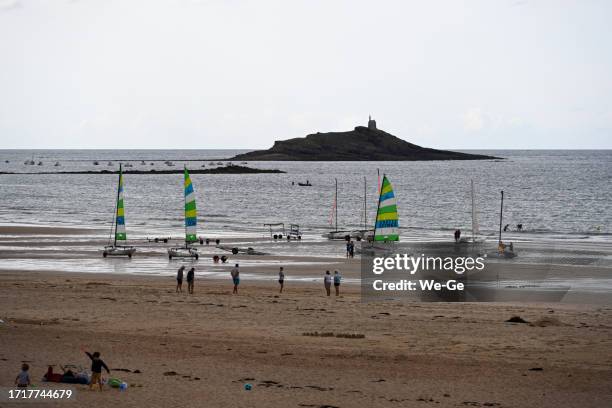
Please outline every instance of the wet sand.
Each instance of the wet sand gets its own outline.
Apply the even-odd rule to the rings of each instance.
[[[4,271],[0,272],[0,339],[0,385],[11,385],[23,360],[29,362],[35,382],[45,373],[47,365],[71,363],[88,366],[88,359],[79,350],[81,344],[98,351],[113,370],[113,374],[131,384],[128,391],[89,392],[84,386],[76,386],[78,404],[83,406],[220,407],[366,407],[483,406],[506,407],[608,407],[612,397],[612,307],[565,304],[421,303],[361,303],[357,285],[343,285],[343,296],[327,298],[320,283],[287,281],[285,293],[279,296],[276,282],[243,279],[239,296],[231,296],[231,281],[197,277],[195,295],[175,294],[173,277],[152,277],[81,273]],[[515,314],[533,324],[504,322]],[[320,268],[302,266],[314,276],[320,274]],[[253,383],[253,391],[244,391],[244,383]],[[48,406],[65,406],[66,402],[44,404]]]

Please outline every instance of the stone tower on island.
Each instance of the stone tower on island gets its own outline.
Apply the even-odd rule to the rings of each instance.
[[[376,123],[376,121],[371,118],[371,115],[369,115],[368,125],[368,129],[373,130],[377,130]]]

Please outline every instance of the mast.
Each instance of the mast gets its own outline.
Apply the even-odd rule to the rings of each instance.
[[[500,214],[499,233],[499,243],[503,242],[502,241],[502,228],[503,210],[503,206],[504,192],[502,189],[501,194],[501,203]]]
[[[364,232],[367,228],[367,179],[364,175]]]
[[[122,164],[120,162],[119,176],[117,188],[117,192],[116,205],[115,213],[114,234],[114,246],[116,246],[117,240],[117,221],[118,223],[117,216],[117,206],[119,201],[121,185],[122,168]]]
[[[338,182],[336,177],[335,182],[335,204],[334,202],[335,210],[335,231],[338,231]]]
[[[474,242],[475,236],[475,206],[474,187],[474,183],[472,178],[471,180],[471,194],[472,214],[472,242]]]
[[[376,228],[378,217],[378,212],[380,208],[381,198],[382,194],[382,190],[379,182],[379,197],[378,201],[376,214],[374,228],[373,243],[375,240],[376,236],[376,232],[377,228]],[[383,181],[386,176],[383,172]]]

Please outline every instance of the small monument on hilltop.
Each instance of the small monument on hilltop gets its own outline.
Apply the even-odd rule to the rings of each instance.
[[[368,129],[373,130],[377,130],[376,121],[371,118],[371,115],[369,115],[368,125]]]

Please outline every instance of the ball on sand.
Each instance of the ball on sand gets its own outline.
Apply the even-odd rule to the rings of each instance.
[[[128,387],[128,384],[126,382],[122,382],[119,387],[121,391],[125,391]]]
[[[248,383],[247,383],[244,385],[244,389],[248,391],[250,391],[252,388],[253,387],[252,384]]]

